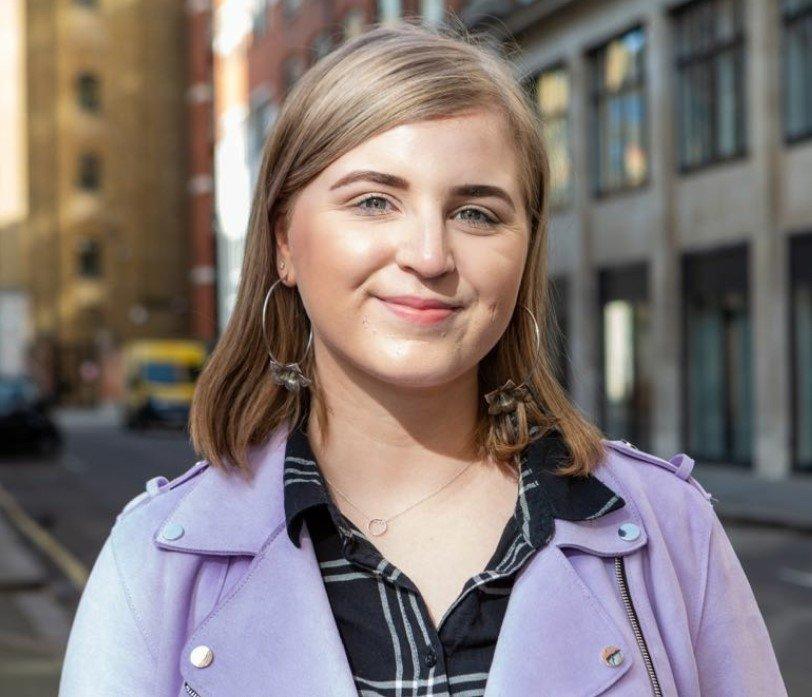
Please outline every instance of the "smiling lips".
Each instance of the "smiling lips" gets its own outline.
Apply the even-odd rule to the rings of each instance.
[[[419,325],[427,326],[439,323],[451,316],[460,307],[455,305],[441,301],[410,296],[398,296],[387,298],[378,298],[388,309],[401,318]]]

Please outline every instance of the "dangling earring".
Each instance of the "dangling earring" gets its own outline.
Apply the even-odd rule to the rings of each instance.
[[[312,385],[312,380],[305,376],[298,362],[283,364],[276,360],[272,354],[266,328],[266,315],[268,302],[271,294],[277,285],[282,281],[281,277],[271,285],[267,292],[264,301],[262,311],[262,326],[263,336],[270,359],[270,374],[274,383],[283,386],[290,392],[297,393],[304,387]],[[302,360],[306,357],[312,343],[313,335],[311,324],[307,345]],[[280,265],[283,270],[286,262],[282,261]]]
[[[524,380],[517,386],[510,378],[500,387],[485,394],[485,400],[488,405],[488,413],[495,416],[506,414],[510,420],[515,433],[518,433],[518,416],[516,412],[518,408],[519,402],[538,402],[533,390],[528,381],[533,372],[533,368],[539,356],[541,339],[538,324],[532,312],[523,304],[521,307],[530,315],[534,325],[536,348],[534,361]]]

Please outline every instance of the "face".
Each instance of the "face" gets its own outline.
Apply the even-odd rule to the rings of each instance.
[[[484,110],[448,118],[400,125],[370,139],[332,163],[295,198],[289,230],[278,226],[276,232],[278,271],[288,286],[297,286],[312,325],[317,369],[326,350],[330,360],[393,385],[416,388],[437,387],[465,375],[475,375],[477,364],[500,339],[514,311],[528,247],[529,228],[518,182],[517,159],[500,115]]]

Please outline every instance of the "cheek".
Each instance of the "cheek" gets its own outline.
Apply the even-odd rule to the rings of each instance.
[[[297,274],[297,281],[303,301],[311,316],[322,316],[327,311],[334,312],[351,309],[352,304],[357,300],[352,294],[365,283],[374,270],[379,258],[381,245],[376,245],[373,237],[337,224],[333,221],[316,219],[305,228],[299,228],[298,234],[292,244],[292,252]]]
[[[468,250],[460,270],[462,275],[469,280],[475,290],[484,321],[496,324],[501,331],[507,326],[515,304],[520,284],[524,262],[524,248],[518,244],[491,247],[484,247]]]

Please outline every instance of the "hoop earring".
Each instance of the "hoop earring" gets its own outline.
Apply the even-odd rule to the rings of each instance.
[[[275,288],[283,279],[279,278],[271,286],[267,292],[262,306],[262,330],[267,352],[270,358],[270,370],[271,378],[275,384],[284,386],[289,391],[295,394],[299,393],[302,388],[312,385],[312,380],[305,376],[298,362],[283,364],[277,361],[272,354],[266,328],[266,315],[268,302],[271,294]],[[312,344],[313,334],[311,324],[307,345],[302,360],[306,357]]]
[[[527,311],[533,322],[536,342],[536,350],[531,368],[527,373],[525,378],[518,386],[513,383],[512,379],[508,379],[502,386],[486,394],[485,399],[488,405],[488,413],[492,415],[506,414],[512,418],[514,428],[517,428],[515,411],[517,410],[519,402],[525,402],[538,401],[531,386],[527,381],[532,374],[534,366],[540,355],[541,341],[539,326],[534,315],[524,304],[520,306]]]

